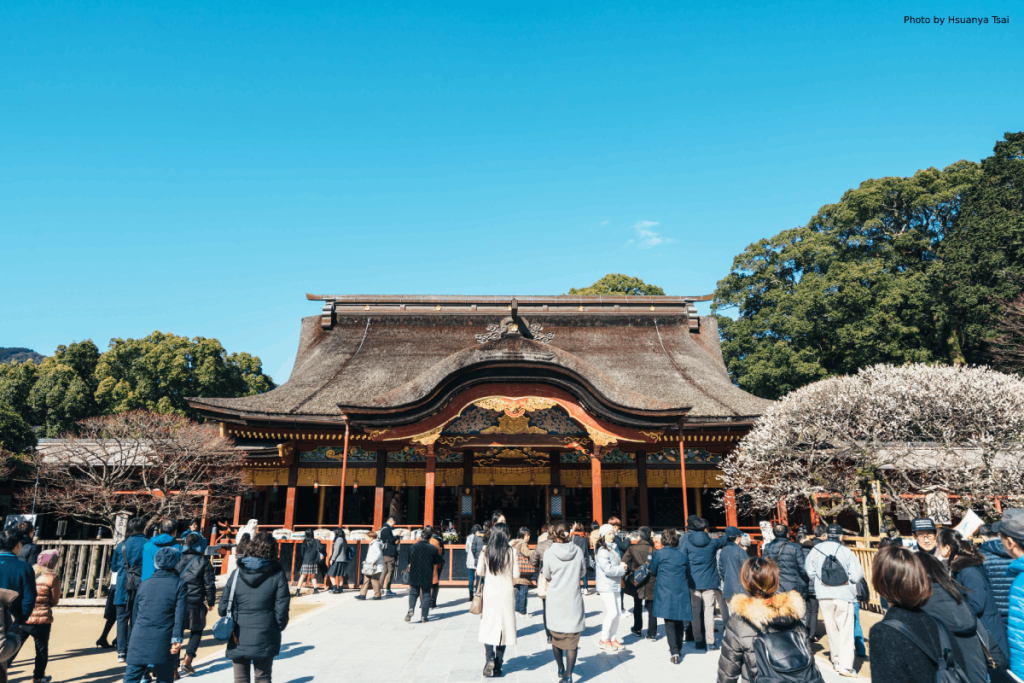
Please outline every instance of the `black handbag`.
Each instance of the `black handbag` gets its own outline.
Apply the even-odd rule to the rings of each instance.
[[[632,572],[632,576],[633,584],[638,588],[648,581],[650,574],[650,562],[653,556],[649,554],[645,563]]]

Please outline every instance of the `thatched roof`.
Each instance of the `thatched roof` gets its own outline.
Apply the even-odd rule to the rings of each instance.
[[[190,404],[214,418],[237,417],[295,422],[335,422],[343,415],[374,414],[380,420],[452,397],[458,388],[487,381],[552,383],[578,394],[583,393],[591,404],[611,414],[684,416],[688,419],[747,419],[759,416],[769,403],[745,392],[732,384],[722,360],[716,319],[709,317],[697,318],[691,299],[676,297],[565,297],[522,298],[492,297],[325,297],[324,314],[303,319],[298,353],[290,379],[280,387],[261,395],[232,399],[191,398]]]

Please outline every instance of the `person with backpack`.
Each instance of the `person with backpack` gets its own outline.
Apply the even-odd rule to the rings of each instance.
[[[932,598],[933,586],[917,554],[909,548],[899,545],[889,545],[878,550],[872,563],[872,583],[876,591],[889,605],[883,619],[872,627],[869,634],[871,646],[871,664],[873,676],[888,683],[916,683],[937,681],[940,660],[944,665],[951,664],[964,671],[964,659],[960,647],[939,622],[927,614],[922,608]],[[943,649],[949,653],[948,660],[943,656]]]
[[[858,600],[857,585],[864,576],[863,569],[853,552],[840,543],[843,531],[839,524],[829,524],[826,531],[828,540],[810,549],[805,565],[805,571],[809,579],[814,582],[814,588],[825,624],[830,650],[830,659],[837,673],[846,677],[858,677],[853,668],[855,652],[854,633],[855,622],[854,605]]]
[[[637,637],[642,637],[644,611],[648,613],[647,639],[656,640],[658,628],[658,621],[651,613],[655,592],[656,578],[649,573],[650,566],[655,550],[652,540],[652,531],[650,527],[644,526],[639,529],[639,539],[627,549],[623,558],[627,565],[625,584],[632,587],[633,603],[633,626],[630,633]],[[636,572],[643,567],[647,567],[647,576],[638,586],[634,581]]]
[[[328,581],[334,583],[330,590],[331,594],[341,594],[343,591],[342,587],[347,573],[347,568],[349,560],[348,555],[348,546],[345,531],[339,527],[335,531],[332,551],[329,568],[327,572]]]
[[[185,628],[190,632],[189,639],[185,647],[185,657],[180,672],[186,674],[195,674],[192,664],[196,656],[206,625],[207,613],[213,610],[216,604],[216,576],[211,563],[204,555],[205,543],[200,534],[187,534],[184,538],[184,549],[175,571],[186,585],[187,593]]]
[[[117,663],[125,663],[132,630],[135,598],[141,583],[143,556],[143,549],[147,542],[144,534],[145,520],[141,518],[133,518],[128,521],[125,539],[116,546],[112,554],[111,571],[117,573],[118,579],[116,584],[114,602],[117,620]]]
[[[529,528],[524,526],[519,529],[518,537],[511,541],[510,545],[515,552],[515,559],[519,565],[519,575],[514,579],[515,591],[515,611],[519,614],[524,616],[528,615],[528,596],[535,570],[532,561],[532,552],[528,546],[531,534]]]
[[[742,679],[745,683],[806,682],[822,681],[807,639],[803,620],[805,607],[801,595],[795,591],[784,592],[780,590],[780,573],[777,563],[764,557],[748,559],[741,568],[740,577],[745,593],[735,594],[730,603],[730,618],[723,637],[717,677],[718,683],[733,683]],[[779,671],[771,663],[783,660],[787,663],[787,671]]]
[[[181,555],[176,546],[159,548],[153,558],[154,568],[152,574],[143,581],[137,593],[135,622],[127,656],[127,665],[123,679],[123,683],[140,683],[149,668],[153,667],[154,679],[157,683],[170,683],[174,680],[175,666],[182,642],[187,602],[187,587],[175,571]]]

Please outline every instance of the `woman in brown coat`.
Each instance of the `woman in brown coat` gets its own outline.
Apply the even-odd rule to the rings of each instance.
[[[655,578],[652,574],[639,586],[633,585],[633,573],[639,568],[650,561],[653,557],[655,550],[652,540],[652,530],[645,526],[638,529],[639,539],[625,553],[623,560],[627,565],[627,570],[625,581],[634,599],[633,616],[634,623],[631,632],[634,636],[641,637],[643,626],[643,613],[645,609],[649,613],[647,635],[647,639],[656,640],[658,627],[657,618],[650,614],[655,594]]]
[[[33,636],[36,651],[33,678],[34,683],[50,681],[45,672],[48,662],[48,647],[53,619],[52,608],[58,604],[60,595],[59,579],[54,570],[59,558],[59,550],[49,550],[40,553],[35,567],[37,598],[31,615],[27,618],[25,631]]]

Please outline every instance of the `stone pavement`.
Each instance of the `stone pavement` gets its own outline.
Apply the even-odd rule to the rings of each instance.
[[[443,588],[427,625],[418,623],[418,610],[411,624],[403,621],[408,604],[404,590],[394,599],[354,601],[355,591],[326,598],[337,603],[296,620],[284,633],[282,654],[274,661],[273,678],[276,683],[307,683],[313,681],[364,680],[379,683],[456,683],[481,681],[485,648],[477,641],[479,618],[469,614],[466,590],[461,588]],[[573,681],[611,682],[630,681],[647,683],[661,680],[716,681],[719,652],[698,653],[687,643],[681,664],[671,665],[663,627],[659,628],[658,641],[639,640],[629,633],[633,615],[620,619],[618,637],[628,648],[618,654],[606,654],[597,648],[601,622],[601,604],[598,595],[585,597],[586,623]],[[540,600],[530,593],[528,617],[518,617],[518,644],[507,649],[504,679],[517,683],[552,683],[557,680],[557,668],[543,632]],[[233,683],[230,663],[220,655],[201,661],[196,668],[202,683]],[[845,681],[824,664],[822,673],[827,683]],[[627,608],[631,606],[631,598],[626,598]]]

